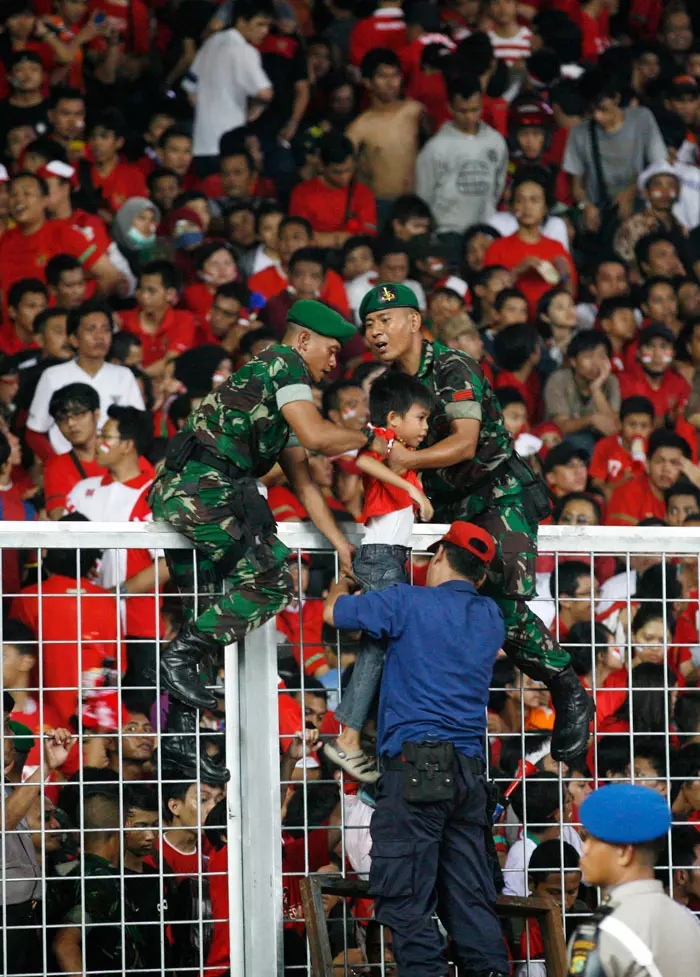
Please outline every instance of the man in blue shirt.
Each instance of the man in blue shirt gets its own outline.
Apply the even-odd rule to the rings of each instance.
[[[376,805],[370,828],[372,839],[370,882],[377,920],[391,928],[399,977],[444,977],[448,969],[444,946],[432,914],[436,912],[451,937],[462,977],[501,977],[510,971],[505,944],[495,909],[496,891],[486,842],[492,830],[487,812],[489,797],[483,754],[489,684],[495,659],[505,637],[503,617],[495,601],[477,593],[496,550],[494,538],[483,529],[467,522],[454,522],[430,563],[426,588],[401,585],[359,596],[349,596],[351,582],[345,578],[331,586],[324,612],[326,622],[344,630],[362,630],[388,642],[379,705],[377,752],[382,773],[377,789]]]

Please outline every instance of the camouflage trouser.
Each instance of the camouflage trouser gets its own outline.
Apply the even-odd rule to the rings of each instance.
[[[517,496],[501,499],[497,505],[473,514],[470,510],[472,500],[468,497],[462,502],[436,512],[436,521],[449,522],[459,519],[470,521],[488,531],[496,541],[496,555],[490,567],[482,592],[493,598],[502,610],[506,629],[504,649],[518,667],[536,679],[543,680],[542,668],[558,671],[570,664],[570,657],[537,616],[527,606],[526,601],[536,596],[537,528],[532,526],[526,517]]]
[[[173,550],[165,552],[171,575],[183,598],[186,621],[224,645],[239,640],[283,609],[293,597],[293,585],[287,562],[290,551],[277,537],[271,537],[254,552],[248,551],[232,565],[230,557],[234,547],[240,546],[242,535],[240,524],[229,509],[226,482],[215,471],[194,481],[185,473],[161,475],[154,485],[150,499],[154,519],[166,521],[195,544],[196,552]]]

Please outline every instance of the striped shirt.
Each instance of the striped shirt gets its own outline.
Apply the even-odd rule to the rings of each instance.
[[[526,27],[521,27],[517,34],[508,38],[501,37],[494,31],[489,31],[488,35],[493,47],[494,54],[497,58],[505,60],[509,67],[518,60],[529,58],[531,51],[531,44],[532,32]]]

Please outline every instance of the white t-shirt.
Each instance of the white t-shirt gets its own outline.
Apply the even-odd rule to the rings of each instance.
[[[491,42],[495,57],[506,61],[509,66],[519,60],[527,59],[531,53],[531,45],[532,33],[528,27],[521,27],[517,34],[509,38],[503,38],[494,31],[488,31],[488,36]]]
[[[601,614],[609,609],[618,601],[626,600],[635,594],[638,580],[637,571],[631,568],[628,574],[626,570],[609,578],[600,586],[600,598],[597,605],[596,613]]]
[[[49,406],[53,393],[71,383],[84,383],[94,388],[99,395],[101,416],[99,424],[100,429],[108,418],[107,411],[110,405],[131,406],[144,411],[145,406],[137,381],[130,369],[120,365],[105,363],[95,376],[88,375],[78,364],[77,359],[48,368],[40,377],[30,408],[27,423],[28,429],[43,434],[48,433],[52,447],[57,454],[67,453],[72,447],[63,436],[49,413]]]
[[[214,34],[206,41],[197,54],[182,84],[185,90],[196,95],[193,150],[195,156],[215,156],[219,154],[219,141],[223,133],[246,124],[248,99],[271,87],[271,82],[263,69],[260,54],[234,27]]]
[[[379,516],[370,517],[365,526],[365,533],[362,540],[362,545],[384,545],[408,547],[414,527],[414,510],[412,505],[402,509]]]
[[[559,217],[548,217],[541,229],[543,236],[559,242],[567,252],[570,251],[570,241],[565,222]],[[517,218],[508,211],[501,211],[494,213],[486,222],[504,237],[510,236],[516,233],[518,229]]]

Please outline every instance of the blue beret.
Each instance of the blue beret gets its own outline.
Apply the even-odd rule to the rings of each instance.
[[[612,844],[640,844],[652,841],[665,835],[671,826],[671,815],[667,801],[657,792],[649,788],[633,784],[621,783],[602,787],[590,794],[580,808],[580,819],[586,831],[599,840]]]

